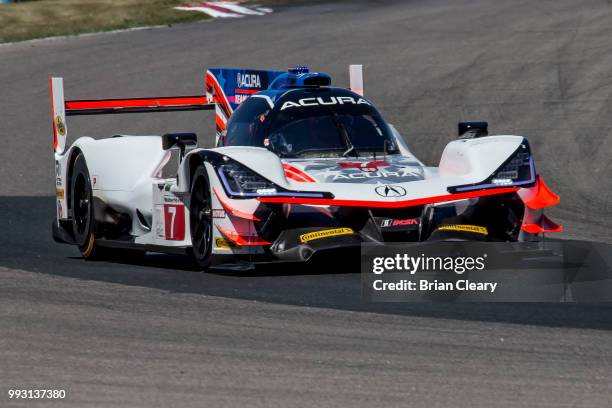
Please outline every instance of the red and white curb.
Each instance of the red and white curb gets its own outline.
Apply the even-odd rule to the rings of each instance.
[[[177,10],[203,12],[214,18],[238,18],[246,16],[261,16],[272,12],[273,10],[269,8],[254,6],[248,6],[242,5],[237,1],[210,1],[206,2],[185,4],[174,8]]]

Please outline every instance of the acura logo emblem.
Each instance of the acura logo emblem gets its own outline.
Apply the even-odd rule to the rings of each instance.
[[[384,185],[376,187],[375,192],[379,195],[383,197],[401,197],[406,195],[406,190],[402,187],[395,185]]]

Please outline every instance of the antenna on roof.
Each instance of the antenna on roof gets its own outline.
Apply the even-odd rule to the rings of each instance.
[[[362,96],[364,95],[363,80],[363,76],[362,65],[349,65],[350,85],[350,90]]]

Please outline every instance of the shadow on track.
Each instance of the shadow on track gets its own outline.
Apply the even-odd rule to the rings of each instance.
[[[91,281],[96,281],[152,288],[177,293],[190,293],[284,304],[339,309],[357,311],[450,319],[612,330],[612,304],[535,304],[521,303],[507,304],[485,303],[472,304],[416,303],[364,303],[361,298],[361,283],[359,271],[359,259],[334,259],[312,264],[273,265],[259,268],[254,272],[237,272],[220,271],[201,273],[185,256],[150,254],[138,261],[121,263],[101,262],[86,262],[79,257],[76,248],[52,242],[49,224],[54,216],[54,197],[1,197],[0,212],[6,232],[0,236],[0,266]]]

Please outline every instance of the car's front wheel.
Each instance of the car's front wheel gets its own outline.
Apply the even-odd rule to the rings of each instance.
[[[212,252],[212,233],[213,229],[212,222],[212,210],[210,186],[207,175],[203,167],[199,167],[194,174],[191,189],[191,196],[189,208],[190,216],[190,226],[192,246],[191,254],[198,265],[204,269],[208,268],[211,264]]]

